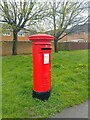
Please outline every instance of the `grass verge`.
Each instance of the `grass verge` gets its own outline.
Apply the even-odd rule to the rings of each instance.
[[[62,109],[79,104],[83,102],[87,99],[88,99],[88,55],[87,50],[81,50],[79,51],[61,51],[57,53],[52,53],[52,92],[50,97],[49,100],[44,102],[37,99],[33,99],[32,96],[32,56],[30,55],[23,55],[3,57],[3,84],[2,91],[3,95],[2,102],[2,113],[3,111],[2,117],[5,118],[34,118],[32,117],[39,118],[45,118],[53,115],[58,112],[62,111]]]

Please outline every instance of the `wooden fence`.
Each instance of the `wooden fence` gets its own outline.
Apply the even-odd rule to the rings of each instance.
[[[86,42],[61,42],[63,43],[58,43],[58,50],[80,50],[89,49],[90,43]]]
[[[58,50],[77,50],[90,49],[90,43],[85,43],[77,42],[79,43],[73,42],[65,42],[61,43],[58,43]],[[23,42],[25,41],[20,41],[19,43],[18,41],[17,48],[17,54],[28,54],[32,53],[31,44],[32,43],[28,41],[26,42],[27,41]],[[2,44],[2,54],[0,51],[0,55],[12,55],[12,41],[3,41]],[[54,50],[54,46],[52,42],[52,44]],[[1,47],[1,43],[0,45]]]

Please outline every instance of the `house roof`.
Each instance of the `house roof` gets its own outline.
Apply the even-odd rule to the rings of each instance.
[[[78,25],[74,26],[69,29],[66,30],[66,32],[72,31],[70,32],[72,33],[78,33],[82,32],[89,33],[88,25],[89,27],[90,25],[90,23],[84,23],[86,24]]]
[[[84,32],[88,34],[89,32],[90,34],[89,30],[90,31],[89,29],[90,23],[86,23],[81,25],[76,25],[72,27],[71,28],[66,30],[65,32],[75,33],[77,33]],[[51,35],[53,35],[53,31],[55,30],[52,30],[44,32],[47,33]],[[58,29],[57,30],[58,32]],[[70,31],[71,31],[72,32],[70,32]]]

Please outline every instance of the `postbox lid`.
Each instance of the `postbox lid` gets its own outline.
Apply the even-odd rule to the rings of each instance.
[[[54,37],[50,35],[46,34],[37,34],[35,35],[29,36],[29,40],[54,40]]]

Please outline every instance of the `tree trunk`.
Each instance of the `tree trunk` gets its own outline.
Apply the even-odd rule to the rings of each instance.
[[[58,53],[58,41],[54,40],[54,52],[57,53]]]
[[[17,32],[15,31],[13,31],[13,42],[12,51],[12,55],[17,55]]]

